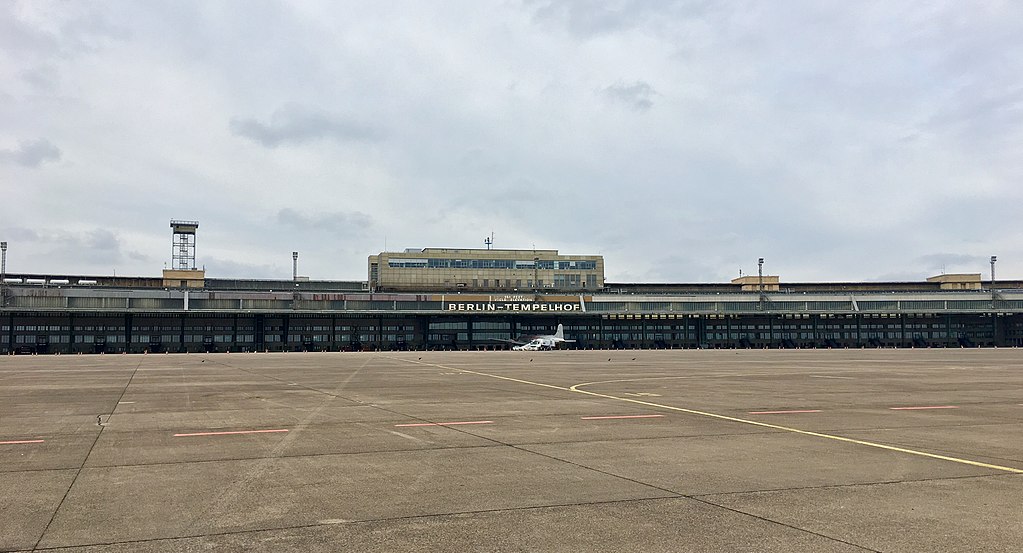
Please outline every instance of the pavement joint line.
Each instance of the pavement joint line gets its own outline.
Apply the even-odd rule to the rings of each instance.
[[[374,354],[366,358],[362,364],[330,392],[304,385],[298,385],[302,388],[319,393],[334,399],[345,399],[361,405],[370,407],[407,418],[416,419],[426,422],[432,422],[420,417],[340,395],[340,391],[373,359],[380,358],[394,360],[396,359],[384,356],[378,356]],[[254,475],[261,471],[261,466],[250,469],[248,473],[220,496],[218,502],[222,503],[226,498],[235,494],[238,487],[250,483]],[[269,375],[241,368],[219,360],[214,360],[213,363],[249,374],[283,383],[293,384],[293,382]],[[269,462],[285,456],[280,453],[287,447],[291,434],[279,443],[273,450],[270,457],[264,457],[254,458],[264,467]],[[505,444],[497,440],[479,436],[465,431],[459,428],[451,429],[497,444],[523,451],[527,451],[510,444]],[[305,428],[314,413],[319,412],[325,403],[313,409],[303,422],[298,425],[299,429]],[[209,512],[214,506],[208,506],[204,512]]]
[[[593,383],[578,384],[568,387],[532,381],[477,371],[412,360],[404,360],[410,363],[462,371],[472,374],[535,386],[572,392],[663,409],[745,424],[774,429],[797,434],[822,438],[918,456],[1018,474],[1023,474],[1023,469],[991,464],[943,455],[929,453],[921,451],[835,435],[805,430],[757,421],[702,411],[667,405],[637,399],[621,397],[584,390],[579,388]]]
[[[280,455],[269,459],[300,459],[324,457],[342,457],[366,455],[373,455],[381,453],[425,453],[441,451],[464,450],[500,447],[509,447],[505,444],[490,440],[492,443],[484,445],[471,445],[411,448],[319,453],[310,453],[291,455]],[[184,465],[260,461],[269,458],[262,456],[250,456],[248,457],[236,457],[205,459],[191,459],[185,460],[114,464],[98,464],[87,466],[84,470]],[[14,473],[73,470],[73,468],[53,468],[0,471],[0,475],[6,472]],[[470,434],[475,437],[483,437]]]
[[[703,503],[709,503],[695,498],[674,494],[669,496],[661,497],[640,498],[524,506],[424,514],[360,519],[349,519],[339,523],[332,520],[318,521],[313,523],[253,529],[232,530],[175,536],[69,545],[57,545],[45,547],[37,547],[30,550],[14,550],[9,553],[18,553],[32,551],[44,551],[65,550],[69,548],[87,548],[184,540],[284,531],[310,529],[343,525],[357,525],[447,517],[538,510],[559,508],[610,505],[621,503],[634,503],[650,501],[683,500],[691,500]]]
[[[750,494],[768,494],[792,491],[822,490],[848,488],[900,485],[961,480],[1001,478],[1014,478],[1014,475],[1006,474],[983,474],[981,475],[965,475],[899,480],[884,480],[869,482],[861,482],[826,484],[811,486],[792,486],[788,487],[753,490],[744,490],[693,494],[685,496],[695,499],[722,496]]]
[[[75,469],[75,474],[48,521],[33,546],[32,550],[37,549],[39,545],[43,540],[71,492],[79,477],[84,469],[106,426],[101,424],[100,428],[80,465]],[[135,366],[116,401],[119,401],[124,397],[134,378],[137,374],[143,362],[144,358],[140,358]],[[116,409],[116,402],[113,410],[111,410],[111,415]],[[108,422],[110,415],[108,414]]]
[[[744,511],[734,507],[725,506],[703,498],[694,496],[685,496],[687,499],[756,519],[769,523],[789,528],[799,532],[803,532],[808,534],[817,536],[826,540],[838,542],[874,553],[883,553],[879,550],[873,549],[865,546],[812,530],[777,520],[772,519],[765,516]]]
[[[243,474],[221,493],[214,502],[206,505],[200,512],[193,516],[190,524],[194,525],[209,513],[215,511],[236,498],[241,488],[253,485],[257,478],[267,470],[271,463],[281,457],[282,452],[286,451],[293,439],[294,434],[289,433],[271,449],[268,456],[261,457]],[[357,374],[375,357],[370,355],[343,381],[335,387],[335,392],[331,393],[315,390],[332,399],[342,397],[339,393],[348,383]],[[282,383],[289,383],[289,381],[269,375],[265,375],[255,371],[244,369],[218,359],[211,359],[213,364]],[[330,400],[325,400],[306,415],[305,419],[296,425],[296,429],[300,430],[304,429],[314,415],[320,411]],[[201,362],[206,362],[205,356]],[[309,387],[303,386],[308,389],[314,389]]]

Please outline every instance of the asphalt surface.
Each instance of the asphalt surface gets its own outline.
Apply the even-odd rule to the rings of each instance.
[[[1023,543],[1023,349],[967,350],[924,350],[432,352],[50,356],[0,357],[0,551],[133,552],[212,551],[638,551],[859,552],[1020,551]]]

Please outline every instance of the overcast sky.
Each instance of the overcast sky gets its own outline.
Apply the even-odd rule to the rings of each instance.
[[[8,272],[157,276],[171,260],[170,218],[199,220],[197,260],[212,278],[291,278],[291,251],[299,250],[299,273],[315,279],[365,280],[367,255],[413,247],[479,247],[493,231],[496,247],[558,249],[564,254],[603,254],[609,282],[721,282],[757,271],[757,257],[766,257],[765,272],[789,281],[917,280],[945,272],[979,272],[988,277],[990,255],[998,255],[997,277],[1023,279],[1023,1],[856,1],[476,0],[431,2],[195,1],[0,1],[0,239],[9,241]]]

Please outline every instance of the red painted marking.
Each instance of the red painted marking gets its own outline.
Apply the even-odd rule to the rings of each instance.
[[[917,410],[940,409],[957,409],[957,406],[920,406],[918,407],[891,407],[890,410]]]
[[[28,444],[35,443],[42,443],[45,441],[41,439],[39,440],[28,440],[6,441],[0,441],[0,445]]]
[[[612,419],[622,419],[645,418],[649,418],[664,417],[664,414],[649,414],[647,415],[632,415],[610,416],[585,416],[580,418],[583,420],[589,420]]]
[[[176,437],[205,436],[228,435],[261,433],[273,433],[288,432],[288,429],[271,429],[267,430],[257,430],[235,431],[206,432],[194,433],[182,433],[172,435]]]
[[[780,415],[786,413],[818,413],[821,411],[818,409],[807,409],[800,411],[750,411],[750,415]]]
[[[494,421],[467,421],[465,422],[455,422],[433,423],[421,423],[403,424],[399,424],[393,425],[396,427],[411,427],[434,426],[466,425],[477,424],[490,424]]]

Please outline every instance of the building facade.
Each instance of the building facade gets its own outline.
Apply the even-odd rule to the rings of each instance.
[[[598,291],[604,287],[604,265],[602,256],[586,255],[562,255],[556,250],[461,249],[436,248],[408,249],[403,252],[384,252],[368,257],[368,278],[370,289],[376,291],[464,291],[469,292],[488,291],[509,293],[535,291]]]
[[[298,289],[292,281],[257,282],[207,280],[204,290],[104,286],[97,277],[72,286],[66,279],[25,278],[33,281],[4,285],[0,310],[0,353],[122,353],[395,350],[406,349],[506,349],[505,341],[526,335],[551,333],[561,323],[572,348],[827,348],[1023,346],[1023,287],[974,290],[942,290],[922,282],[917,291],[885,291],[882,283],[872,283],[869,291],[848,292],[842,285],[803,286],[802,290],[743,292],[740,285],[718,285],[716,290],[645,291],[648,285],[623,285],[597,292],[502,293],[494,292],[377,293],[359,290],[361,283],[302,282]]]

